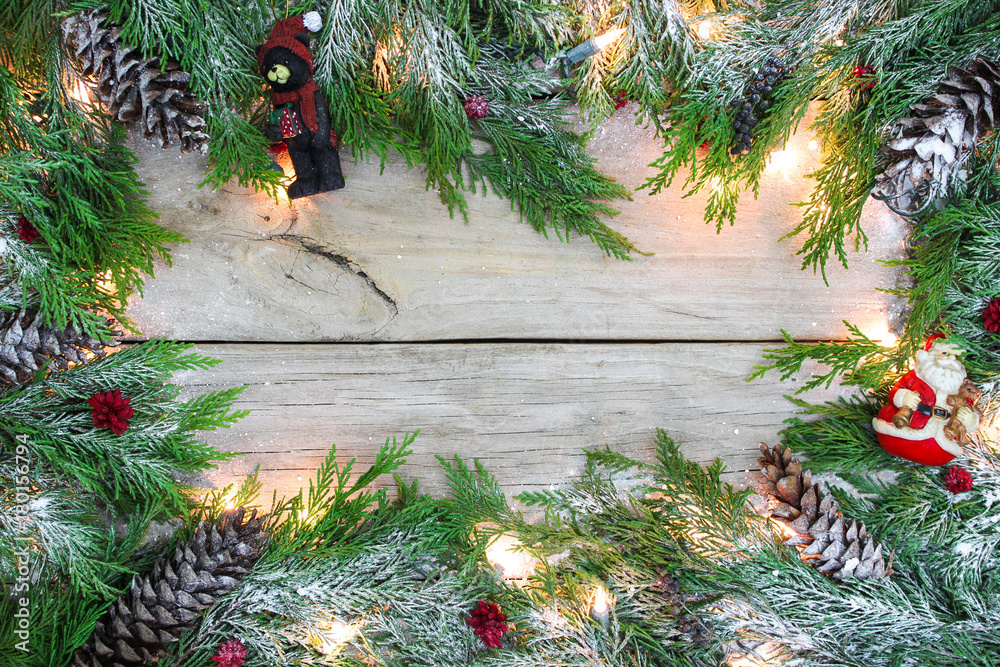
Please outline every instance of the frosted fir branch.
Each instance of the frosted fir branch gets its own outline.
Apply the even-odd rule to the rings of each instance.
[[[136,345],[99,360],[52,375],[0,396],[0,433],[12,439],[16,434],[28,434],[34,451],[49,464],[112,506],[162,499],[173,507],[185,507],[185,485],[177,480],[178,472],[195,472],[212,466],[213,461],[232,457],[194,439],[191,430],[229,426],[247,413],[231,408],[241,389],[232,389],[203,396],[185,404],[175,400],[180,389],[170,383],[171,371],[209,367],[219,362],[196,353],[184,353],[192,345],[153,341]],[[95,394],[116,389],[130,399],[135,414],[122,435],[94,427],[89,399]]]
[[[18,579],[17,553],[27,549],[31,586],[38,587],[47,581],[58,581],[68,586],[77,594],[107,598],[117,594],[117,585],[128,570],[128,564],[153,517],[160,509],[158,505],[138,508],[131,516],[126,531],[120,532],[106,524],[116,517],[102,510],[95,495],[71,486],[64,478],[31,454],[15,455],[15,451],[30,451],[30,440],[29,445],[18,449],[15,442],[10,451],[0,448],[0,578],[10,583]]]

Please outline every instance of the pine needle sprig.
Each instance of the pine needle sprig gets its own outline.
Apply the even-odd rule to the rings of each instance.
[[[9,583],[18,580],[19,570],[17,554],[27,552],[26,562],[30,583],[57,580],[85,598],[108,598],[117,595],[123,576],[131,571],[128,566],[150,522],[162,509],[159,505],[141,506],[132,514],[125,531],[116,531],[105,524],[116,516],[103,511],[95,495],[71,484],[33,454],[31,440],[24,440],[27,444],[20,447],[12,446],[0,449],[0,552],[0,577]]]
[[[176,400],[180,389],[169,383],[172,371],[212,367],[218,361],[193,353],[183,353],[192,345],[157,341],[136,345],[102,359],[52,375],[0,396],[0,433],[12,438],[17,434],[27,434],[38,457],[111,506],[127,508],[135,504],[161,499],[169,509],[186,508],[185,483],[178,481],[178,473],[193,473],[213,467],[213,461],[232,457],[194,439],[192,429],[227,427],[248,413],[231,408],[241,390],[225,390],[184,403]],[[94,427],[88,399],[99,393],[116,389],[129,398],[135,414],[122,435]]]
[[[908,349],[901,345],[888,348],[869,338],[855,325],[845,321],[850,336],[843,342],[798,343],[794,341],[788,333],[781,330],[787,346],[782,348],[770,348],[763,351],[763,359],[773,362],[767,365],[757,365],[747,381],[763,377],[771,369],[779,370],[782,382],[801,372],[806,361],[815,361],[823,364],[830,369],[822,374],[815,374],[797,390],[797,394],[820,387],[829,389],[839,377],[844,385],[856,385],[882,394],[903,373],[908,362]]]
[[[310,479],[308,488],[289,498],[274,499],[270,513],[272,525],[271,529],[273,546],[264,559],[276,560],[294,553],[308,553],[319,557],[342,548],[355,533],[364,528],[366,516],[377,508],[384,507],[388,501],[385,488],[373,492],[368,488],[380,476],[391,473],[402,465],[418,432],[404,435],[400,443],[395,438],[387,439],[377,454],[371,467],[352,479],[355,458],[342,464],[337,461],[335,445],[318,470],[315,482]]]
[[[827,472],[864,471],[905,468],[906,462],[885,453],[878,444],[871,423],[880,406],[874,401],[858,395],[822,404],[811,404],[800,399],[788,397],[799,409],[798,415],[820,417],[809,421],[796,416],[785,421],[790,425],[781,432],[783,443],[794,451],[804,453],[808,458],[808,467],[815,472]]]

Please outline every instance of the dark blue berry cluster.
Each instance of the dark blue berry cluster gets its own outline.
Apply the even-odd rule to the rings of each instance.
[[[730,149],[731,155],[740,155],[750,150],[754,134],[754,130],[760,119],[772,106],[771,99],[775,88],[791,71],[779,58],[772,56],[765,61],[763,69],[755,70],[748,94],[743,98],[734,98],[730,104],[739,109],[733,122],[733,127],[736,132],[736,144]]]

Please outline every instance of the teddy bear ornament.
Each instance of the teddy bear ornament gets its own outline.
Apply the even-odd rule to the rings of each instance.
[[[289,200],[343,188],[345,184],[341,169],[336,136],[331,130],[328,106],[313,78],[314,62],[309,47],[309,32],[317,32],[322,25],[318,12],[309,12],[303,15],[288,18],[275,23],[267,41],[256,50],[260,73],[270,87],[273,110],[265,127],[265,136],[272,142],[285,141],[297,179],[286,188]]]
[[[888,400],[872,422],[881,447],[890,454],[929,466],[942,466],[962,452],[962,446],[970,442],[969,435],[979,426],[980,414],[975,404],[982,392],[968,380],[965,368],[956,358],[964,351],[946,340],[942,334],[934,334],[926,340],[923,349],[917,352],[915,366],[899,379],[890,392]]]

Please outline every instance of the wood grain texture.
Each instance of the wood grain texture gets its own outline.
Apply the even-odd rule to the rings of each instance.
[[[220,486],[236,481],[259,465],[266,492],[292,493],[305,484],[335,442],[341,461],[356,456],[359,466],[369,466],[384,438],[420,429],[413,454],[400,472],[404,480],[418,479],[425,492],[446,493],[444,474],[434,455],[481,459],[510,495],[564,484],[580,475],[585,461],[581,450],[605,445],[640,460],[653,460],[655,428],[662,427],[682,445],[685,455],[704,464],[720,456],[732,472],[726,479],[742,483],[747,469],[755,468],[760,441],[775,442],[783,421],[793,415],[792,405],[782,397],[797,390],[797,381],[779,383],[773,373],[749,384],[745,381],[760,358],[762,346],[747,344],[476,344],[198,345],[197,351],[225,361],[213,370],[177,373],[187,397],[213,389],[249,384],[238,405],[253,412],[233,428],[205,434],[205,440],[220,448],[248,454],[210,473],[209,480]],[[838,394],[834,390],[806,393],[810,400],[825,400]]]
[[[789,145],[790,164],[767,171],[758,201],[744,194],[736,224],[718,234],[701,220],[705,196],[684,199],[678,185],[654,197],[638,191],[611,223],[651,256],[625,262],[608,258],[586,239],[575,238],[568,244],[546,239],[521,222],[506,200],[469,193],[469,223],[451,217],[434,192],[426,191],[422,173],[392,159],[379,176],[379,164],[345,162],[346,189],[275,207],[266,196],[230,185],[218,191],[197,188],[204,175],[206,159],[138,143],[139,170],[164,225],[184,233],[193,243],[176,248],[173,268],[163,267],[129,311],[146,335],[205,341],[405,341],[502,339],[771,341],[784,329],[799,339],[843,338],[845,317],[867,329],[896,318],[901,307],[876,288],[895,286],[900,273],[877,262],[900,255],[905,224],[875,201],[867,208],[863,225],[871,237],[870,254],[852,255],[850,271],[830,265],[828,287],[818,275],[800,270],[797,240],[778,242],[800,219],[799,209],[788,204],[806,198],[812,183],[802,175],[816,167],[817,150],[809,148],[810,134],[800,130]],[[603,171],[633,189],[654,172],[646,165],[661,154],[663,144],[648,130],[635,126],[627,107],[597,129],[591,147]]]

